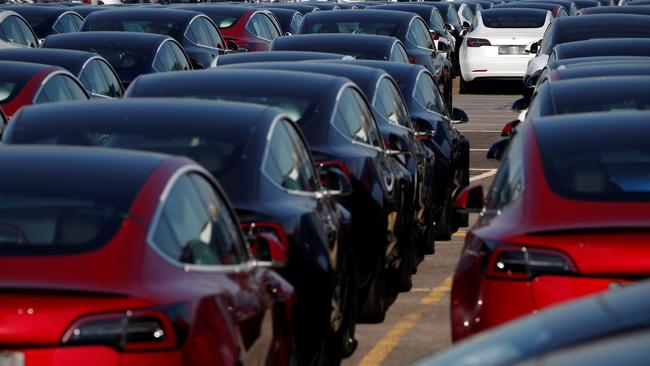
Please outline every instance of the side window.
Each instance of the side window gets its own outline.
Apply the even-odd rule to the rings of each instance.
[[[381,148],[383,145],[376,123],[373,118],[362,97],[353,89],[347,88],[342,94],[335,111],[333,118],[333,126],[345,136],[355,141]]]
[[[277,124],[273,131],[273,135],[269,144],[267,155],[263,168],[269,178],[286,189],[300,191],[315,191],[319,188],[316,182],[316,176],[310,159],[304,144],[295,130],[288,122],[284,121]]]
[[[445,24],[443,19],[438,11],[433,11],[431,15],[431,17],[430,21],[432,25],[441,28],[445,28]]]
[[[54,25],[53,28],[57,33],[70,33],[79,31],[81,27],[82,22],[78,16],[72,13],[68,13],[61,16]]]
[[[80,75],[80,80],[84,85],[89,92],[96,95],[111,96],[111,92],[110,87],[100,66],[100,61],[96,60],[91,60],[83,69]]]
[[[37,48],[39,44],[38,40],[35,37],[31,29],[27,23],[21,19],[17,17],[11,17],[15,19],[14,20],[18,28],[22,35],[22,38],[26,41],[25,45],[30,47]]]
[[[469,31],[470,32],[474,31],[479,25],[479,16],[475,16],[473,20],[472,21]]]
[[[190,25],[186,34],[188,39],[198,45],[206,47],[217,48],[224,48],[224,43],[216,27],[210,22],[203,18],[196,18]]]
[[[543,36],[541,45],[540,46],[540,53],[548,55],[552,50],[552,43],[554,24],[551,24],[546,30]]]
[[[565,12],[564,8],[562,8],[558,11],[557,15],[558,19],[559,17],[563,17],[568,16],[566,10]]]
[[[38,43],[27,25],[18,16],[8,16],[0,25],[0,38],[8,42],[20,45],[32,47],[37,47]]]
[[[106,80],[109,86],[110,91],[108,95],[113,97],[118,98],[123,96],[123,90],[120,82],[118,78],[115,73],[109,65],[109,64],[103,61],[97,60],[96,62],[101,69]]]
[[[448,16],[447,16],[451,23],[457,24],[461,24],[460,18],[456,10],[453,6],[450,6],[448,9]]]
[[[499,210],[518,197],[523,189],[523,150],[520,136],[515,134],[512,139],[508,148],[504,155],[504,157],[501,161],[500,166],[488,195],[487,208],[493,210]]]
[[[430,34],[427,27],[423,23],[420,19],[415,19],[411,24],[408,31],[407,38],[408,39],[419,47],[424,48],[430,49],[434,49],[433,42]]]
[[[264,22],[269,34],[271,38],[268,39],[273,40],[281,36],[281,32],[280,32],[275,24],[274,20],[273,20],[268,16],[264,14],[260,14],[261,18],[260,19]]]
[[[230,214],[222,200],[216,194],[212,186],[202,177],[196,174],[182,176],[177,180],[168,195],[153,233],[153,242],[161,251],[174,260],[183,263],[197,265],[226,265],[239,264],[247,258],[239,234]]]
[[[258,37],[264,39],[271,40],[271,35],[267,27],[262,18],[262,13],[257,13],[252,16],[247,23],[246,28],[249,32]]]
[[[399,125],[406,128],[411,128],[411,122],[401,97],[396,87],[389,79],[384,77],[379,82],[373,103],[373,105],[381,115],[395,125]]]
[[[396,42],[393,45],[390,56],[390,61],[402,63],[409,63],[408,55],[401,44],[400,44]]]
[[[418,77],[414,93],[414,97],[416,101],[429,110],[444,116],[448,116],[444,101],[434,81],[429,74],[422,72]]]
[[[199,20],[203,25],[210,39],[212,46],[210,47],[225,49],[225,43],[217,27],[210,21],[204,18],[200,18]]]
[[[163,44],[155,58],[154,67],[158,72],[172,71],[185,70],[189,70],[190,66],[185,56],[178,46],[172,42],[168,41]]]
[[[172,52],[176,61],[172,70],[174,71],[183,70],[190,70],[191,66],[185,54],[181,48],[175,44],[169,41],[170,47],[171,45],[170,49]]]
[[[68,75],[58,74],[47,80],[33,100],[35,104],[43,103],[67,101],[87,99],[83,91]]]
[[[465,4],[465,6],[462,6],[461,12],[466,21],[470,22],[473,20],[474,16],[473,12],[469,9],[469,6]]]
[[[297,34],[302,25],[303,18],[302,14],[298,12],[293,15],[291,22],[290,27],[292,34]]]
[[[549,63],[553,62],[557,60],[557,55],[555,50],[553,50],[550,55],[548,59],[547,63]]]

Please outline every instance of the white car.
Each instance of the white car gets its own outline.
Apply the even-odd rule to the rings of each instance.
[[[461,76],[460,84],[462,93],[468,91],[477,79],[523,79],[528,63],[534,55],[531,51],[531,46],[540,40],[553,19],[551,12],[545,10],[510,8],[497,8],[479,11],[474,19],[471,27],[460,48],[459,57]]]
[[[7,10],[0,10],[0,49],[5,48],[24,48],[29,47],[36,48],[40,45],[34,32],[25,19],[15,12]]]

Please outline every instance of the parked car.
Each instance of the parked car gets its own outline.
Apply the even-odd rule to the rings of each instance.
[[[409,56],[401,41],[393,37],[358,34],[312,34],[302,35],[278,38],[271,46],[271,51],[300,51],[334,53],[342,54],[351,56],[357,59],[369,59],[391,61],[403,63],[409,63]]]
[[[259,266],[250,256],[245,239],[232,210],[216,181],[202,168],[188,159],[155,154],[75,148],[3,146],[0,152],[0,166],[11,173],[1,180],[0,191],[4,198],[1,208],[2,244],[0,254],[5,322],[4,343],[11,346],[10,356],[20,357],[26,364],[79,364],[100,358],[104,364],[115,365],[126,363],[168,365],[243,364],[254,365],[284,361],[275,357],[289,348],[287,327],[291,320],[293,288],[271,270]],[[18,125],[28,125],[34,115],[46,117],[66,115],[76,104],[53,109],[35,107],[21,111],[14,119]],[[29,316],[13,315],[29,303]],[[92,111],[84,120],[91,120],[96,114]]]
[[[476,185],[466,188],[455,201],[458,208],[482,212],[476,226],[469,232],[454,276],[451,298],[452,337],[455,342],[482,331],[555,304],[629,283],[631,279],[644,277],[648,272],[647,259],[642,244],[647,234],[644,228],[648,195],[643,184],[647,149],[645,138],[648,112],[613,112],[609,113],[586,113],[529,119],[518,127],[504,155],[484,205],[482,188]],[[627,131],[626,138],[611,138],[622,130]]]
[[[646,15],[650,15],[650,7],[646,6],[635,6],[606,6],[587,8],[581,10],[580,15],[608,14],[623,14]]]
[[[568,12],[564,6],[560,4],[539,2],[540,3],[524,2],[518,1],[514,1],[508,3],[496,5],[495,4],[494,9],[508,8],[513,9],[534,9],[545,10],[550,11],[552,16],[555,18],[565,17],[568,16]]]
[[[632,334],[650,327],[650,319],[646,310],[650,302],[648,280],[634,285],[619,289],[614,286],[609,291],[555,307],[496,328],[462,342],[449,349],[417,363],[416,366],[468,366],[476,364],[476,355],[495,354],[499,356],[481,358],[481,366],[496,366],[521,365],[523,361],[543,359],[547,355],[553,356],[556,352],[560,352],[601,340],[605,340],[628,334]],[[610,353],[618,359],[608,360],[605,364],[618,363],[625,354],[618,349]],[[572,362],[571,365],[588,364],[593,365],[593,362]],[[538,335],[534,342],[530,340],[531,335]],[[598,354],[601,360],[607,360],[602,354]],[[557,365],[556,361],[547,364]]]
[[[532,46],[531,51],[537,55],[529,61],[523,81],[524,97],[529,99],[532,94],[534,86],[554,47],[558,44],[596,38],[650,38],[650,22],[642,15],[620,14],[601,14],[587,17],[566,17],[555,19],[552,24],[548,27],[539,47]],[[603,29],[616,29],[616,32],[602,32]]]
[[[230,68],[188,73],[171,73],[139,78],[127,92],[127,97],[188,97],[246,102],[280,107],[298,124],[306,140],[313,157],[319,165],[337,167],[350,179],[353,189],[351,195],[338,199],[352,214],[352,242],[356,265],[360,312],[364,320],[377,322],[383,320],[386,309],[384,302],[386,268],[398,266],[397,240],[395,230],[397,210],[401,203],[396,201],[396,179],[391,173],[391,167],[386,160],[391,158],[385,148],[375,119],[361,91],[347,79],[310,73],[288,72],[273,70],[246,70]],[[162,85],[176,85],[171,88]]]
[[[381,10],[361,10],[350,12],[341,10],[307,14],[304,18],[300,34],[329,33],[342,33],[369,34],[395,37],[403,43],[408,55],[408,60],[412,63],[423,65],[433,74],[444,95],[446,103],[452,107],[452,63],[437,52],[427,25],[423,19],[416,14],[408,12]]]
[[[0,105],[7,117],[11,118],[20,108],[26,105],[77,100],[88,100],[89,96],[81,84],[74,75],[59,67],[41,64],[6,61],[0,61]]]
[[[602,6],[600,2],[595,0],[572,0],[576,5],[578,8],[578,13],[575,15],[579,15],[581,10],[589,8],[598,7]]]
[[[43,43],[42,48],[49,48],[77,50],[97,53],[109,62],[116,72],[125,89],[136,77],[142,74],[192,69],[191,61],[178,42],[169,36],[145,33],[127,32],[107,32],[83,32],[54,35],[48,37]]]
[[[200,12],[208,16],[219,28],[225,40],[231,44],[230,48],[244,52],[257,51],[268,51],[272,41],[284,34],[275,16],[268,10],[251,7],[236,5],[186,5],[184,6],[176,6],[172,9],[182,9]]]
[[[389,74],[380,69],[340,63],[268,62],[269,63],[240,64],[232,66],[236,68],[309,72],[348,78],[360,88],[370,103],[384,141],[399,157],[393,161],[402,167],[394,169],[402,192],[401,205],[396,219],[399,256],[403,259],[398,268],[394,268],[388,276],[387,290],[394,294],[400,291],[407,291],[412,287],[411,275],[415,272],[419,253],[423,253],[426,248],[418,248],[418,243],[426,241],[427,232],[435,230],[434,220],[427,220],[435,209],[434,204],[434,157],[433,152],[417,140],[407,108],[396,83]]]
[[[559,44],[553,48],[548,60],[549,63],[559,60],[588,57],[607,56],[637,56],[650,57],[650,37],[646,38],[602,39],[592,39]],[[650,18],[648,18],[649,23],[650,25]]]
[[[650,75],[650,58],[642,57],[625,57],[616,56],[608,58],[594,57],[584,58],[584,62],[573,63],[567,64],[563,63],[564,66],[559,69],[556,67],[551,68],[554,63],[547,66],[540,76],[536,86],[536,90],[546,82],[591,77],[603,77],[633,75]],[[567,59],[570,60],[578,60],[576,59]]]
[[[65,69],[77,77],[91,96],[97,98],[119,98],[123,96],[124,91],[117,75],[112,66],[102,57],[94,53],[88,52],[68,50],[44,49],[0,49],[0,60],[7,61],[28,62],[46,64],[61,67]]]
[[[531,46],[541,39],[553,18],[549,11],[537,9],[509,9],[497,8],[480,12],[476,15],[470,31],[461,46],[459,55],[461,71],[460,86],[461,93],[466,93],[471,91],[477,81],[487,79],[519,79],[524,77],[528,62],[534,57],[531,53]]]
[[[0,31],[0,48],[37,48],[39,44],[37,37],[25,19],[15,12],[8,10],[0,10]]]
[[[442,240],[450,240],[452,235],[460,227],[468,226],[468,216],[464,214],[454,213],[453,204],[453,197],[469,184],[469,141],[454,125],[469,122],[469,118],[463,110],[456,108],[449,110],[443,102],[442,96],[431,75],[427,70],[420,66],[368,60],[348,60],[343,62],[356,64],[383,69],[395,79],[405,99],[415,129],[419,134],[418,139],[433,151],[435,156],[435,204],[436,210],[434,215],[427,220],[433,219],[436,223],[435,238]],[[432,243],[433,237],[429,237],[426,243]]]
[[[421,4],[429,5],[437,8],[444,19],[446,27],[455,40],[455,52],[458,56],[461,44],[467,32],[468,27],[463,27],[463,25],[456,9],[449,1],[441,1],[439,2],[426,2]],[[454,74],[458,75],[460,72],[458,61],[458,57],[456,57],[454,65]]]
[[[85,32],[98,32],[102,31],[151,33],[165,35],[172,37],[181,45],[187,54],[194,68],[198,69],[209,67],[215,57],[226,52],[226,44],[215,24],[205,15],[195,11],[191,12],[177,9],[127,8],[123,9],[116,9],[109,12],[103,11],[92,13],[86,19],[81,30]]]
[[[213,61],[212,67],[243,63],[271,62],[278,61],[296,61],[342,59],[350,59],[353,57],[340,54],[321,52],[299,51],[274,51],[272,52],[236,53],[220,56]]]
[[[447,28],[444,20],[438,8],[424,3],[391,3],[372,7],[372,9],[383,10],[405,11],[417,14],[425,20],[429,28],[429,31],[434,41],[437,51],[449,59],[453,63],[457,62],[455,39],[451,33]]]
[[[476,4],[474,3],[459,1],[448,1],[456,10],[460,19],[460,23],[465,29],[469,29],[469,28],[478,9],[475,8]]]
[[[296,10],[280,8],[276,7],[259,7],[270,11],[274,15],[280,25],[281,29],[283,35],[290,35],[297,34],[299,30],[302,23],[303,16],[300,12]]]
[[[57,6],[37,6],[24,4],[26,5],[2,5],[2,9],[10,10],[19,14],[27,21],[37,37],[40,42],[50,34],[66,33],[79,31],[84,20],[84,18],[69,7]]]

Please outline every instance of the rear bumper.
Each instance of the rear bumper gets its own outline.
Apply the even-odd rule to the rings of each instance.
[[[526,68],[531,57],[530,55],[498,55],[496,50],[491,49],[497,47],[479,47],[472,50],[465,46],[461,48],[460,56],[460,68],[463,79],[468,82],[478,78],[510,78],[515,79],[524,77],[526,72]],[[490,48],[490,50],[481,50],[484,48]]]
[[[455,298],[452,290],[452,337],[454,342],[479,332],[502,324],[523,316],[535,313],[550,306],[607,290],[627,282],[617,279],[555,276],[541,276],[529,281],[517,281],[489,279],[484,277],[480,280],[481,286],[476,298]]]
[[[152,352],[136,352],[122,353],[109,347],[101,346],[80,346],[76,347],[62,347],[42,348],[18,349],[12,351],[24,354],[25,366],[72,366],[76,365],[83,366],[91,365],[96,366],[179,366],[183,365],[181,354],[179,350]]]

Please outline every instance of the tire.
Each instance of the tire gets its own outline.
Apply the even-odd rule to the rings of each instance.
[[[430,255],[435,254],[436,229],[436,225],[432,222],[428,227],[425,236],[425,241],[423,247],[424,253]]]
[[[468,94],[472,92],[474,88],[474,83],[472,82],[468,82],[463,79],[462,75],[460,75],[460,87],[459,92],[462,94]]]
[[[367,294],[364,300],[359,317],[359,321],[366,323],[382,323],[385,317],[385,299],[386,279],[385,258],[381,250],[379,260],[377,261],[374,276],[368,285]]]
[[[452,207],[450,194],[447,194],[441,214],[439,219],[436,223],[436,239],[446,241],[451,240],[452,235],[454,230],[452,225],[453,215],[453,207]]]
[[[344,317],[340,329],[332,335],[328,354],[331,355],[329,362],[330,365],[339,365],[342,359],[346,358],[352,355],[358,346],[358,343],[355,338],[355,334],[357,317],[357,292],[356,269],[356,257],[352,249],[348,254],[343,256],[345,270],[344,268],[345,277],[342,281],[342,291],[344,298],[342,302],[343,313]]]

